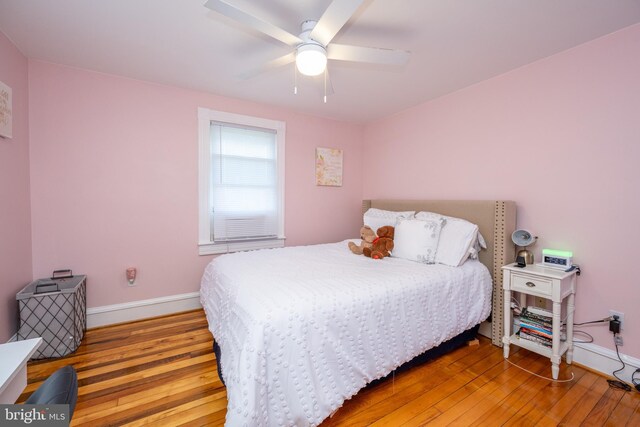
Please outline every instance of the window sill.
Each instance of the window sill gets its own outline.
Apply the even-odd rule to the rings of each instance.
[[[285,238],[274,238],[276,239],[260,240],[242,242],[220,243],[214,243],[208,242],[199,244],[199,255],[205,255],[222,254],[235,252],[261,249],[276,248],[284,247]]]

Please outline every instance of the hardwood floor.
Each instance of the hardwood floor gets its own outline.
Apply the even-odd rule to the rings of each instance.
[[[640,393],[610,389],[605,378],[576,366],[561,366],[561,378],[576,376],[570,383],[554,383],[531,375],[506,362],[502,356],[502,349],[492,346],[488,339],[480,338],[480,345],[465,347],[361,391],[325,422],[322,426],[475,425],[489,426],[554,425],[640,425]],[[29,383],[20,400],[26,399],[56,368],[71,364],[77,369],[79,380],[79,398],[71,426],[135,426],[148,424],[162,426],[223,425],[226,412],[226,392],[217,376],[211,338],[203,311],[199,310],[180,314],[86,331],[84,342],[75,353],[59,360],[33,362],[29,364]],[[511,347],[515,350],[509,360],[541,375],[550,376],[549,360],[530,352]]]

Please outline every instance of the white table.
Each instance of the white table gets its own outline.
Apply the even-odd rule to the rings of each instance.
[[[43,342],[41,337],[32,339],[12,342],[4,344],[0,344],[0,404],[11,404],[15,403],[27,385],[27,363],[30,358]]]
[[[573,334],[574,300],[576,289],[576,270],[566,272],[561,269],[551,268],[538,265],[529,265],[521,269],[513,264],[502,267],[504,274],[503,282],[504,296],[504,332],[503,343],[504,358],[509,358],[509,344],[514,344],[550,358],[553,379],[557,379],[562,355],[566,353],[566,363],[571,365],[573,356]],[[512,326],[511,307],[512,292],[517,292],[521,294],[520,306],[526,306],[526,295],[530,295],[543,298],[552,301],[552,347],[550,348],[538,343],[524,339],[520,339],[518,335],[509,333]],[[565,297],[567,301],[566,341],[561,342],[561,306]]]

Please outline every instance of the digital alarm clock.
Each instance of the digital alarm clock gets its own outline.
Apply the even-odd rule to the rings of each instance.
[[[570,251],[564,251],[549,249],[542,249],[542,265],[546,267],[558,268],[566,270],[572,266],[572,259],[573,253]]]

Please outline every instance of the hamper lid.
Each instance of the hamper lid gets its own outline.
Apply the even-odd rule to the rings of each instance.
[[[70,278],[60,279],[39,279],[32,282],[16,294],[16,300],[21,300],[34,297],[38,297],[54,293],[72,293],[76,292],[86,276],[84,275],[76,275]],[[44,288],[45,292],[43,292],[43,285],[47,284],[51,284],[51,286],[47,286]],[[36,292],[39,284],[41,288],[38,293]],[[58,290],[55,290],[54,282]]]

